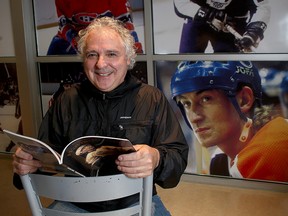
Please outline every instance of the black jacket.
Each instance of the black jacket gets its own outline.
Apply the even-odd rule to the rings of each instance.
[[[188,146],[177,119],[166,98],[160,90],[152,86],[143,83],[132,76],[128,72],[124,83],[111,92],[105,93],[98,90],[87,80],[80,84],[67,90],[57,98],[53,106],[49,109],[42,122],[39,132],[38,138],[49,144],[60,153],[66,145],[75,138],[86,135],[95,135],[110,136],[129,139],[134,144],[147,144],[158,149],[160,153],[160,161],[159,165],[154,172],[154,182],[164,188],[169,188],[174,187],[178,184],[179,180],[187,165],[188,150]],[[103,171],[102,175],[111,174]],[[155,185],[154,187],[154,194],[156,194]]]

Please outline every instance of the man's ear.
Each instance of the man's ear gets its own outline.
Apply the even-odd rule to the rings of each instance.
[[[237,93],[236,98],[240,108],[243,113],[246,113],[250,111],[253,105],[255,99],[254,96],[253,92],[251,88],[247,86],[245,86]]]

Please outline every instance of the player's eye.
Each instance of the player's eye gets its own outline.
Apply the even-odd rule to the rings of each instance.
[[[182,100],[181,103],[185,109],[189,109],[191,106],[191,102],[186,100]]]
[[[201,102],[204,103],[206,103],[210,101],[211,99],[211,97],[207,96],[205,96],[201,98]]]

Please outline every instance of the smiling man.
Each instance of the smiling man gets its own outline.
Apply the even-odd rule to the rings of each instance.
[[[111,162],[112,166],[104,167],[99,171],[99,175],[108,175],[120,172],[131,178],[142,178],[153,174],[153,182],[164,188],[176,187],[187,164],[188,146],[178,121],[164,94],[157,88],[143,83],[130,74],[128,70],[133,68],[135,61],[136,53],[134,40],[130,33],[121,22],[107,17],[96,19],[86,28],[79,33],[78,49],[83,60],[84,68],[87,79],[81,83],[72,86],[61,93],[49,109],[42,122],[38,138],[43,141],[50,144],[52,148],[61,152],[70,141],[85,135],[97,135],[129,139],[134,146],[136,152],[120,155],[116,160]],[[60,208],[65,207],[77,212],[111,210],[132,205],[138,201],[137,194],[121,200],[115,200],[103,203],[94,203],[90,205],[86,203],[63,203],[57,202],[52,208]],[[41,164],[21,149],[17,149],[14,156],[13,167],[16,174],[21,175],[37,171]],[[156,188],[154,184],[153,197],[153,215],[170,215],[157,195]]]
[[[123,83],[128,69],[132,68],[134,64],[136,55],[133,46],[125,47],[126,42],[132,45],[133,41],[124,38],[124,39],[128,41],[123,41],[118,31],[109,31],[109,26],[104,27],[96,26],[97,23],[88,27],[87,29],[80,32],[80,41],[78,42],[79,50],[81,54],[84,61],[84,69],[87,76],[89,80],[95,87],[101,91],[106,92],[111,91]]]

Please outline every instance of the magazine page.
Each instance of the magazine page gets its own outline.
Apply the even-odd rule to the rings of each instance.
[[[78,172],[85,176],[96,176],[100,174],[117,174],[117,168],[115,163],[115,159],[121,154],[136,152],[132,144],[129,140],[117,138],[100,136],[85,136],[77,139],[68,144],[64,150],[61,156],[62,163],[66,165],[77,172]],[[101,173],[99,173],[101,169]]]
[[[24,151],[32,155],[36,159],[42,162],[44,164],[42,165],[47,164],[47,166],[52,166],[59,165],[60,161],[60,155],[56,152],[49,146],[43,142],[34,138],[18,134],[4,129],[3,131],[8,135],[10,139]]]

